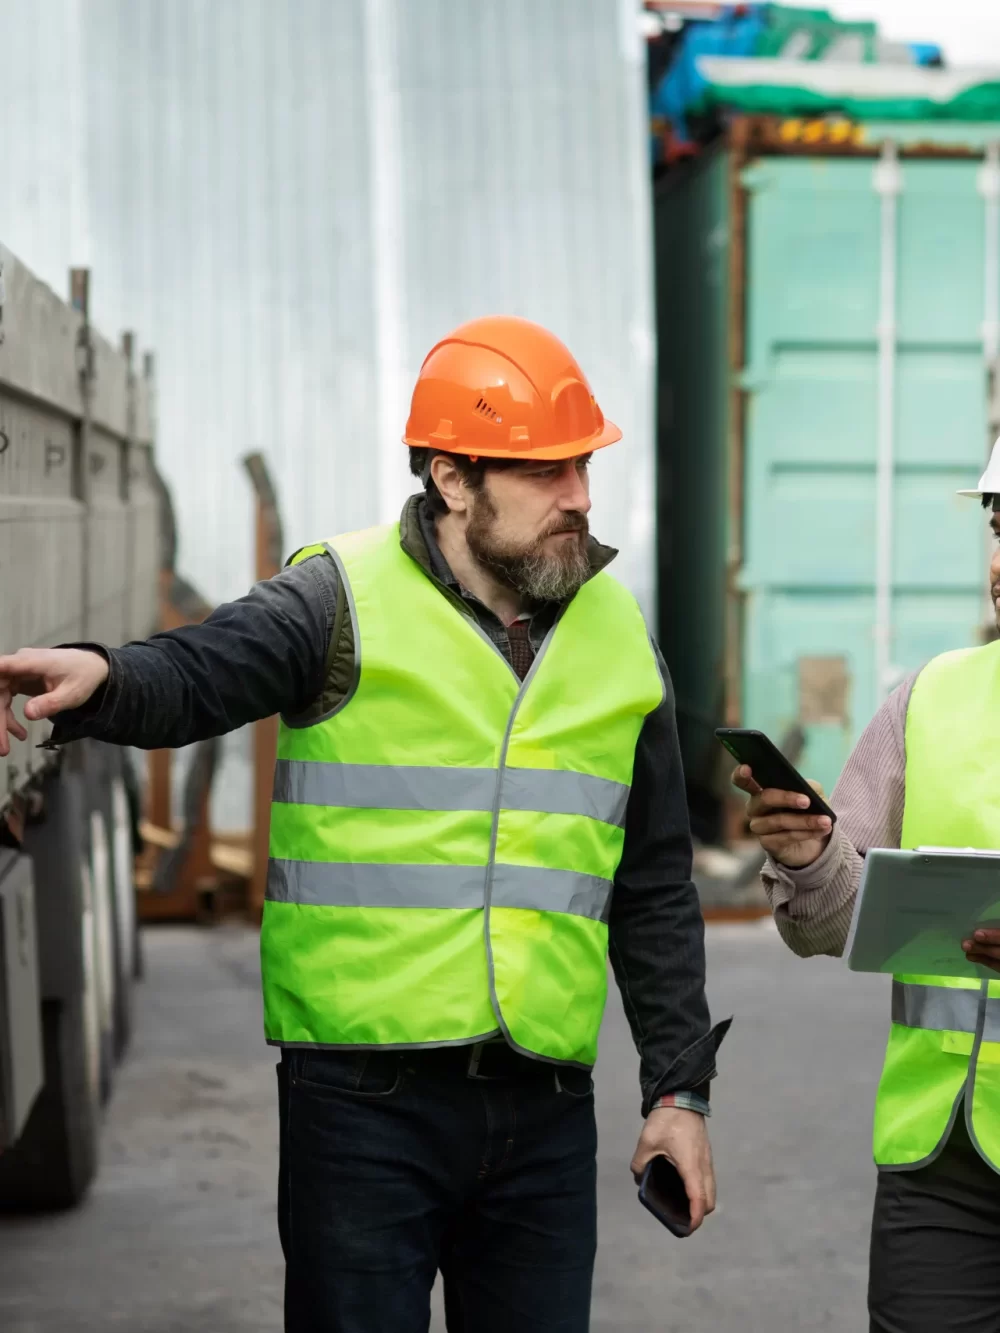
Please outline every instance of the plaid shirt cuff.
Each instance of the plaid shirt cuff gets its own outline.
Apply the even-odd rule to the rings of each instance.
[[[653,1103],[652,1110],[661,1109],[683,1109],[699,1113],[706,1117],[711,1115],[711,1110],[708,1100],[696,1092],[684,1091],[662,1096]]]

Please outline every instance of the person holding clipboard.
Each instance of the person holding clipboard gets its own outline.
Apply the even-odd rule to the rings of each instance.
[[[890,1037],[875,1108],[874,1153],[879,1172],[871,1237],[869,1299],[870,1333],[995,1333],[1000,1327],[1000,974],[1000,936],[1000,928],[962,930],[957,944],[970,965],[966,976],[902,975],[894,978]],[[844,954],[868,851],[880,848],[1000,850],[1000,642],[939,656],[899,685],[863,732],[830,798],[833,820],[800,792],[763,789],[746,763],[735,769],[733,783],[749,796],[749,827],[769,856],[762,877],[784,943],[800,956]],[[977,489],[960,493],[980,499],[1000,541],[1000,440]],[[990,563],[990,588],[1000,626],[1000,549]]]

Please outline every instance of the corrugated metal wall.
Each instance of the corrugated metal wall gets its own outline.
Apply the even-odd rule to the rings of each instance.
[[[632,0],[206,0],[0,0],[4,56],[4,160],[0,175],[0,237],[61,292],[70,262],[93,265],[95,319],[107,332],[133,326],[158,356],[160,461],[178,503],[182,567],[213,599],[237,596],[252,578],[250,494],[236,461],[246,450],[262,449],[274,467],[290,544],[392,516],[409,488],[400,436],[410,386],[426,350],[450,326],[476,314],[510,310],[549,324],[571,345],[628,442],[595,464],[595,530],[624,549],[619,572],[649,606],[652,600],[652,316],[642,57]]]

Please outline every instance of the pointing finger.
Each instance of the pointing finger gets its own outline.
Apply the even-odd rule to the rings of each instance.
[[[44,674],[50,663],[47,650],[23,649],[14,654],[0,656],[0,678],[20,679],[27,676]]]

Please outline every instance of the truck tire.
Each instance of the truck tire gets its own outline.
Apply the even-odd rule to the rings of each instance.
[[[128,801],[123,782],[123,756],[119,747],[87,740],[80,747],[87,805],[85,837],[94,899],[97,952],[97,968],[101,1021],[101,1090],[103,1103],[110,1098],[116,1065],[127,1044],[131,1018],[131,999],[135,924]]]
[[[69,1208],[81,1201],[96,1170],[100,1113],[101,1052],[95,909],[84,830],[81,784],[76,776],[64,775],[46,781],[47,818],[25,838],[25,850],[40,849],[35,862],[37,928],[44,953],[44,937],[68,960],[66,975],[73,983],[62,987],[62,994],[43,999],[42,1012],[45,1082],[19,1141],[0,1157],[0,1211],[33,1211]]]
[[[102,806],[108,793],[95,793],[85,836],[88,845],[90,890],[92,895],[95,957],[95,973],[98,1005],[100,1056],[100,1095],[102,1104],[110,1099],[115,1067],[115,1018],[117,987],[115,951],[115,918],[112,845],[107,822]]]
[[[115,915],[115,960],[116,984],[114,1022],[114,1052],[117,1060],[121,1060],[130,1042],[133,1019],[133,988],[137,970],[138,926],[134,878],[134,848],[131,812],[124,777],[118,774],[112,781],[110,795],[113,894]]]

